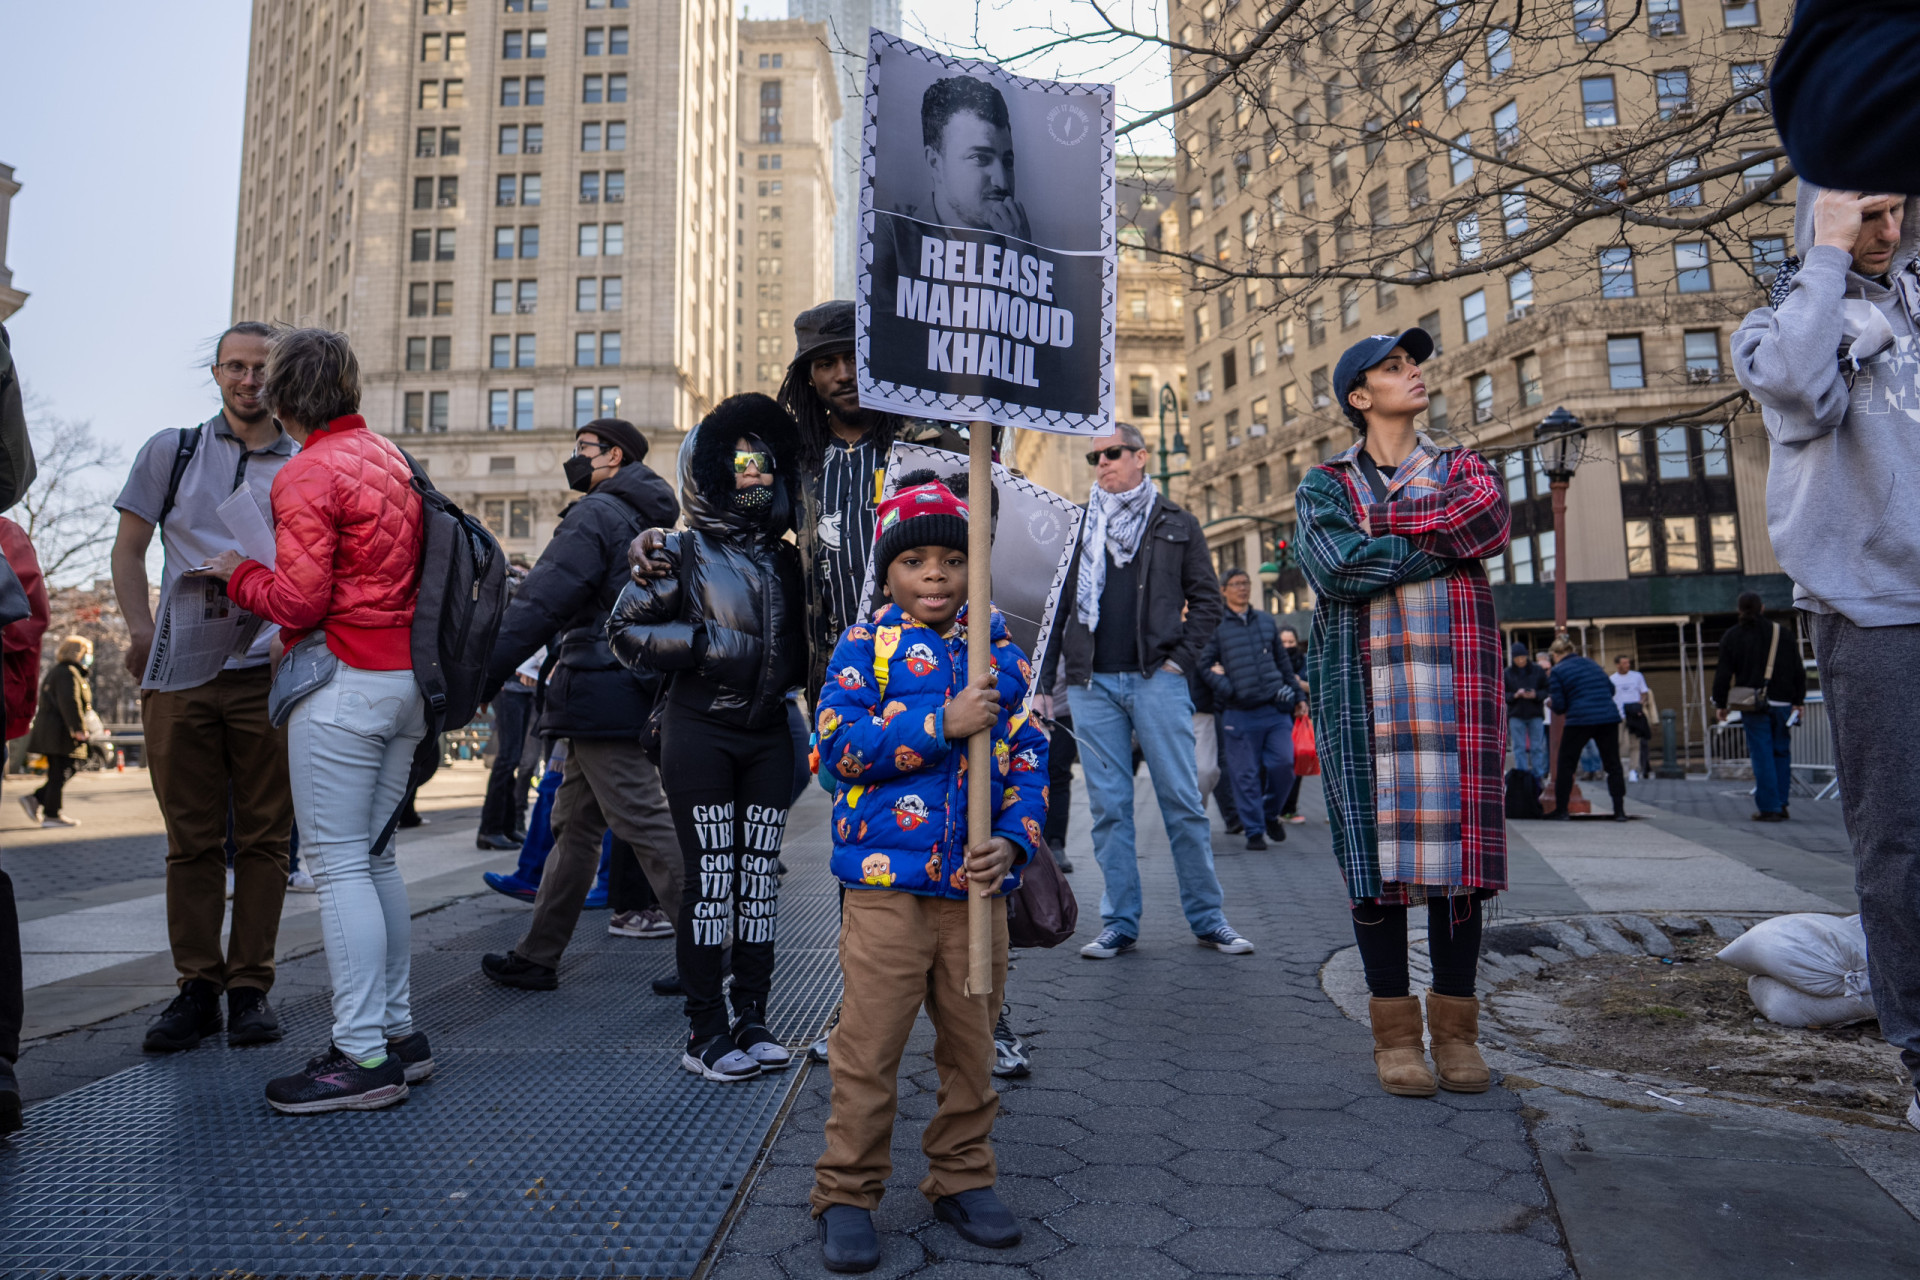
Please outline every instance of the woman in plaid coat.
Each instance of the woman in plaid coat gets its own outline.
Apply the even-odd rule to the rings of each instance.
[[[1486,1090],[1491,1077],[1476,1047],[1478,1009],[1474,988],[1484,901],[1506,885],[1502,760],[1501,640],[1481,559],[1501,552],[1509,538],[1509,511],[1499,480],[1482,457],[1464,449],[1442,450],[1414,428],[1429,401],[1418,366],[1434,349],[1429,334],[1417,329],[1364,339],[1341,356],[1335,382],[1362,441],[1309,472],[1296,494],[1297,545],[1316,598],[1308,678],[1335,850],[1345,877],[1370,994],[1376,1067],[1386,1092],[1413,1096]],[[1427,1002],[1437,1079],[1422,1051],[1422,1008],[1409,989],[1407,907],[1426,906],[1434,981]]]

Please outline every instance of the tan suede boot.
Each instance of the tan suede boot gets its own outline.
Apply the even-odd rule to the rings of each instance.
[[[1419,998],[1411,995],[1397,998],[1370,998],[1369,1009],[1374,1038],[1374,1057],[1379,1081],[1385,1091],[1394,1095],[1424,1097],[1434,1095],[1437,1090],[1435,1076],[1427,1067],[1422,1040],[1422,1014]]]
[[[1477,1047],[1479,999],[1441,995],[1428,990],[1427,1011],[1432,1043],[1431,1048],[1440,1087],[1452,1092],[1478,1093],[1490,1088],[1490,1072]]]

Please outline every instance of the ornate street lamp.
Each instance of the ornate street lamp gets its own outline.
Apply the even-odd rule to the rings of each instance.
[[[1191,473],[1184,468],[1189,456],[1187,447],[1180,431],[1180,414],[1178,396],[1170,383],[1163,383],[1158,400],[1160,431],[1158,450],[1160,470],[1153,478],[1159,482],[1164,497],[1171,501],[1171,479],[1186,477]],[[1176,471],[1170,469],[1170,460],[1179,462],[1184,469]],[[1168,431],[1169,414],[1172,418],[1172,432],[1170,438]]]
[[[1586,429],[1575,415],[1560,406],[1539,423],[1535,430],[1537,462],[1550,484],[1554,539],[1554,598],[1556,638],[1568,634],[1568,608],[1566,526],[1566,493],[1581,459]],[[1564,728],[1563,719],[1555,716],[1550,735],[1550,768],[1556,772],[1559,766],[1559,750]],[[1567,805],[1569,814],[1589,812],[1592,806],[1582,798],[1576,780]]]

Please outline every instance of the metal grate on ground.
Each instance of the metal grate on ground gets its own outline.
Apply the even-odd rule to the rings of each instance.
[[[685,1027],[679,1000],[654,997],[648,983],[673,971],[672,944],[608,937],[602,913],[588,913],[563,964],[557,993],[501,989],[478,974],[479,954],[510,947],[525,925],[516,915],[414,958],[414,1006],[441,1068],[402,1105],[383,1112],[290,1118],[270,1112],[261,1086],[324,1044],[331,1019],[324,999],[299,1000],[281,1011],[288,1038],[277,1046],[241,1052],[209,1047],[141,1065],[30,1109],[27,1129],[0,1151],[0,1275],[25,1277],[180,1276],[229,1271],[267,1276],[689,1276],[702,1257],[791,1089],[792,1074],[726,1086],[700,1081],[677,1064]],[[821,805],[804,800],[786,848],[771,1025],[790,1046],[814,1039],[838,997],[837,914]]]

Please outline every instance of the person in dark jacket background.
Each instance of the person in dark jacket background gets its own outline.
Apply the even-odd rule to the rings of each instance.
[[[1515,768],[1525,768],[1543,783],[1547,774],[1547,741],[1545,711],[1549,688],[1548,672],[1533,662],[1526,644],[1517,642],[1511,646],[1511,662],[1503,673],[1503,688],[1508,717],[1509,743]]]
[[[1294,683],[1302,698],[1294,709],[1295,721],[1307,714],[1306,700],[1310,686],[1304,678],[1306,667],[1307,647],[1301,640],[1296,629],[1290,626],[1280,626],[1279,637],[1294,675]],[[1305,823],[1305,818],[1298,813],[1298,801],[1303,779],[1296,771],[1286,796],[1282,801],[1281,820],[1294,824]]]
[[[1243,568],[1230,569],[1222,583],[1227,612],[1199,659],[1200,672],[1215,697],[1225,734],[1226,770],[1234,792],[1234,805],[1246,827],[1248,851],[1266,850],[1268,837],[1277,842],[1287,839],[1280,808],[1293,783],[1292,710],[1300,698],[1297,683],[1272,614],[1250,607],[1251,578]]]
[[[1773,822],[1787,820],[1791,781],[1791,747],[1790,718],[1801,711],[1806,695],[1806,678],[1796,632],[1787,625],[1766,620],[1763,600],[1756,592],[1743,592],[1738,599],[1739,620],[1720,639],[1712,693],[1717,719],[1725,722],[1730,686],[1764,687],[1765,708],[1739,712],[1755,777],[1756,821]],[[1770,649],[1773,661],[1770,676],[1768,670]]]
[[[20,799],[30,819],[47,828],[78,826],[77,820],[61,816],[63,783],[85,762],[88,752],[87,714],[92,710],[92,687],[89,673],[94,645],[86,637],[74,635],[61,640],[55,663],[40,684],[38,708],[29,738],[28,751],[44,755],[47,762],[46,780],[39,789]]]
[[[1600,754],[1607,781],[1615,821],[1626,822],[1624,775],[1620,758],[1617,727],[1622,717],[1613,697],[1613,685],[1602,667],[1577,653],[1571,641],[1564,634],[1556,638],[1549,649],[1554,665],[1548,677],[1549,704],[1563,727],[1553,771],[1555,804],[1551,819],[1568,820],[1567,808],[1582,748],[1591,740]]]
[[[598,419],[577,429],[575,453],[564,464],[569,485],[586,495],[564,511],[558,530],[506,609],[489,664],[486,689],[494,692],[543,644],[551,647],[551,664],[538,731],[543,737],[571,742],[551,817],[557,840],[545,866],[528,932],[511,952],[483,956],[482,969],[498,983],[533,990],[554,990],[558,960],[569,942],[597,871],[604,831],[610,828],[632,848],[668,916],[677,914],[682,889],[678,848],[657,769],[642,750],[641,735],[652,709],[652,680],[625,668],[614,655],[604,625],[627,580],[626,548],[641,529],[675,522],[680,510],[669,485],[642,462],[648,446],[640,431],[621,419]]]
[[[659,715],[662,774],[679,840],[685,892],[677,914],[676,950],[691,1031],[681,1065],[711,1081],[737,1081],[789,1066],[791,1056],[765,1024],[773,970],[778,856],[793,790],[793,737],[788,731],[786,693],[803,679],[807,663],[806,598],[799,553],[787,540],[798,506],[798,436],[781,407],[765,395],[744,394],[726,399],[695,427],[681,447],[679,479],[687,529],[669,536],[661,550],[674,572],[624,587],[607,626],[614,653],[629,669],[670,674]],[[728,1022],[722,954],[730,933],[733,941],[732,1023]]]
[[[1142,898],[1134,835],[1132,744],[1137,740],[1146,760],[1171,847],[1184,914],[1200,943],[1233,954],[1250,954],[1254,947],[1227,924],[1212,853],[1210,827],[1199,800],[1192,700],[1186,683],[1224,608],[1203,532],[1194,516],[1157,493],[1146,474],[1147,450],[1137,427],[1120,423],[1113,434],[1089,442],[1094,481],[1040,683],[1051,688],[1059,663],[1065,661],[1070,707],[1080,745],[1093,822],[1093,845],[1103,873],[1102,932],[1080,950],[1086,958],[1109,959],[1133,948],[1139,934]]]

